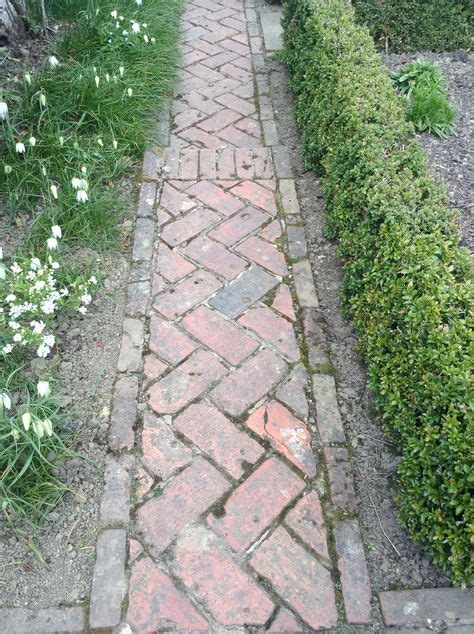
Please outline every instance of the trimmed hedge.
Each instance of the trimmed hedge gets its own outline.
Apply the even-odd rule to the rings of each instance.
[[[339,239],[339,252],[344,261],[345,277],[342,291],[344,304],[357,330],[360,349],[366,359],[379,413],[398,442],[402,455],[399,471],[399,503],[401,517],[413,537],[425,544],[436,562],[449,570],[455,583],[469,583],[474,576],[470,558],[473,518],[470,490],[473,481],[472,458],[473,425],[467,414],[472,397],[470,378],[472,332],[467,321],[472,317],[472,289],[469,285],[470,255],[459,246],[452,210],[448,209],[444,187],[428,175],[426,154],[413,138],[413,126],[404,119],[405,103],[396,94],[367,29],[356,24],[350,0],[286,0],[284,15],[285,59],[291,74],[291,86],[296,95],[296,117],[302,133],[306,161],[310,167],[322,169],[329,235]]]
[[[473,0],[389,0],[353,0],[357,21],[368,26],[377,46],[382,49],[386,47],[393,52],[403,52],[428,50],[440,52],[472,47],[472,23],[474,8]]]

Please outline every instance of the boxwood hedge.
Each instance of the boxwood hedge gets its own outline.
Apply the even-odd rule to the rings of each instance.
[[[322,171],[328,235],[337,237],[345,271],[342,300],[357,330],[360,349],[366,359],[379,412],[399,444],[402,456],[398,474],[398,497],[401,518],[414,538],[425,544],[436,562],[450,571],[454,583],[472,583],[473,567],[470,558],[473,522],[472,485],[474,480],[472,467],[473,427],[469,407],[473,394],[470,374],[472,342],[472,292],[469,254],[459,246],[453,211],[448,208],[444,185],[433,180],[427,169],[427,156],[413,137],[413,128],[404,118],[405,103],[397,96],[367,29],[356,24],[350,0],[286,0],[284,11],[285,60],[290,71],[291,86],[296,95],[296,117],[302,133],[306,162]]]

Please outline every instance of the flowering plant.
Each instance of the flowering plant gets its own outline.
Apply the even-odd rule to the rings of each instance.
[[[47,240],[48,255],[42,260],[37,257],[16,260],[8,267],[2,260],[2,254],[0,249],[0,351],[6,356],[17,350],[27,347],[34,347],[39,357],[47,357],[55,343],[55,337],[52,333],[53,322],[59,311],[66,308],[78,311],[83,314],[87,312],[87,306],[91,301],[90,286],[98,283],[94,275],[87,280],[78,278],[67,285],[58,282],[56,274],[61,265],[53,257],[51,252],[58,249],[58,240],[63,236],[60,227],[56,225],[51,228],[51,235]]]

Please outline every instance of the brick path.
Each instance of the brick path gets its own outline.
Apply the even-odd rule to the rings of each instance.
[[[151,181],[141,203],[146,208],[146,195],[154,197],[153,180],[160,183],[158,214],[160,233],[155,245],[145,239],[138,243],[137,261],[144,259],[143,250],[153,248],[152,312],[148,322],[149,342],[144,364],[146,409],[139,438],[141,467],[135,501],[135,539],[130,544],[131,571],[126,621],[137,633],[165,629],[200,631],[224,627],[252,626],[275,632],[333,627],[346,611],[349,623],[370,623],[370,597],[363,550],[356,520],[339,523],[334,534],[344,595],[338,611],[334,581],[338,579],[337,562],[331,557],[319,493],[324,487],[324,476],[315,458],[323,446],[309,426],[308,381],[299,323],[301,316],[310,322],[318,305],[312,281],[295,190],[284,148],[279,147],[254,9],[237,0],[188,0],[183,18],[182,69],[172,112],[170,146],[163,156],[148,154],[144,173]],[[338,413],[334,382],[322,374],[316,386],[332,472],[330,484],[335,505],[355,511],[346,450],[328,445],[345,441]],[[131,429],[116,427],[115,448],[130,448],[134,441]],[[128,333],[121,370],[131,370],[129,344],[133,334]],[[124,378],[124,390],[137,388]]]

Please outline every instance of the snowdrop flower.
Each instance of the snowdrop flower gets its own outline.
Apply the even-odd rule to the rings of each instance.
[[[21,334],[18,333],[13,336],[13,341],[17,343],[20,343],[22,340],[23,339]]]
[[[30,260],[30,268],[33,270],[37,270],[41,267],[41,263],[39,259],[35,257]]]
[[[132,33],[134,33],[136,34],[140,32],[140,24],[132,21]]]
[[[31,81],[31,76],[29,72],[26,72],[24,76],[25,81],[29,84],[31,84],[32,80]]]
[[[125,67],[121,66],[119,68],[119,73],[122,78],[124,74],[124,68]]]
[[[110,81],[110,77],[109,73],[106,73],[105,77],[108,84]]]
[[[8,115],[8,106],[6,102],[2,101],[0,101],[0,119],[3,120],[7,119]]]
[[[51,230],[53,237],[60,238],[62,237],[62,231],[59,225],[55,225],[51,227]]]
[[[49,419],[46,419],[42,421],[42,424],[43,428],[48,436],[52,436],[53,432],[52,423]]]
[[[152,43],[154,44],[156,41],[155,37],[152,37],[151,40]]]
[[[58,243],[56,238],[52,237],[47,239],[47,248],[50,250],[54,250],[58,248]]]
[[[117,10],[113,10],[111,13],[111,16],[115,19],[117,19],[118,15],[118,11]]]
[[[138,6],[142,5],[142,0],[135,0],[135,1]]]
[[[96,276],[92,276],[89,278],[89,282],[95,285],[97,284],[97,280]]]
[[[7,344],[2,348],[2,352],[5,354],[9,354],[13,349],[13,346],[11,344]]]
[[[14,273],[21,273],[22,271],[21,267],[19,266],[17,262],[13,262],[15,263],[11,266],[11,271]]]
[[[87,313],[87,309],[83,306],[81,306],[78,310],[78,312],[82,314],[86,314]]]
[[[18,154],[19,152],[20,154],[25,152],[25,145],[21,142],[17,142],[15,148]]]
[[[150,42],[149,41],[148,35],[146,33],[143,37],[143,38],[145,42],[146,43]]]
[[[5,280],[6,278],[6,268],[4,264],[2,263],[0,263],[0,280]],[[3,312],[3,309],[1,309],[0,312]]]
[[[96,74],[95,79],[96,87],[99,87],[100,81],[99,75],[98,77]]]
[[[42,438],[44,435],[44,430],[43,425],[41,421],[33,421],[33,428],[38,438]]]
[[[86,305],[90,304],[90,303],[92,299],[91,295],[87,293],[85,293],[81,298],[82,303],[83,303]]]
[[[0,393],[0,406],[4,405],[2,406],[7,410],[11,409],[11,400],[8,394],[4,393]]]
[[[127,93],[129,97],[131,97],[133,93],[132,87],[131,89],[130,86],[127,90]]]
[[[128,36],[128,34],[129,34],[127,30],[123,30],[122,33],[123,36]]]
[[[44,177],[45,175],[46,177],[47,173],[46,168],[43,166],[42,165],[41,171]]]
[[[41,93],[40,96],[40,102],[43,107],[47,106],[46,105],[46,97],[44,93]]]
[[[34,147],[36,144],[36,138],[33,136],[32,135],[29,139],[29,143],[31,147]]]
[[[53,185],[50,186],[50,189],[54,199],[58,199],[58,191],[57,186],[53,184]]]
[[[75,190],[83,188],[82,187],[82,185],[83,179],[75,177],[73,177],[71,181],[72,186]]]
[[[16,301],[17,298],[14,294],[10,294],[5,297],[5,301],[10,302],[10,303]]]
[[[98,145],[102,147],[104,146],[103,142],[101,138],[98,138],[97,141]]]
[[[49,58],[49,62],[52,69],[53,67],[53,69],[59,66],[59,61],[56,56],[52,56]]]
[[[81,189],[77,191],[76,197],[78,202],[82,202],[84,203],[88,201],[88,195],[86,191],[82,189]]]
[[[60,266],[58,262],[52,262],[51,265],[52,269],[55,270],[59,269],[60,267]]]
[[[87,172],[87,170],[86,166],[82,166],[81,168],[81,172],[84,174],[88,173]]]
[[[63,136],[59,136],[59,142],[62,147],[64,144],[64,138]]]
[[[114,138],[113,143],[114,150],[115,149],[119,148],[118,147],[118,143]]]
[[[28,431],[30,427],[31,421],[31,416],[29,412],[26,412],[22,414],[22,421],[25,431]]]
[[[43,397],[47,397],[51,394],[50,385],[48,381],[38,381],[37,386],[37,392],[39,396]]]
[[[12,171],[12,167],[9,165],[5,165],[4,168],[4,173],[7,175],[11,173]]]

